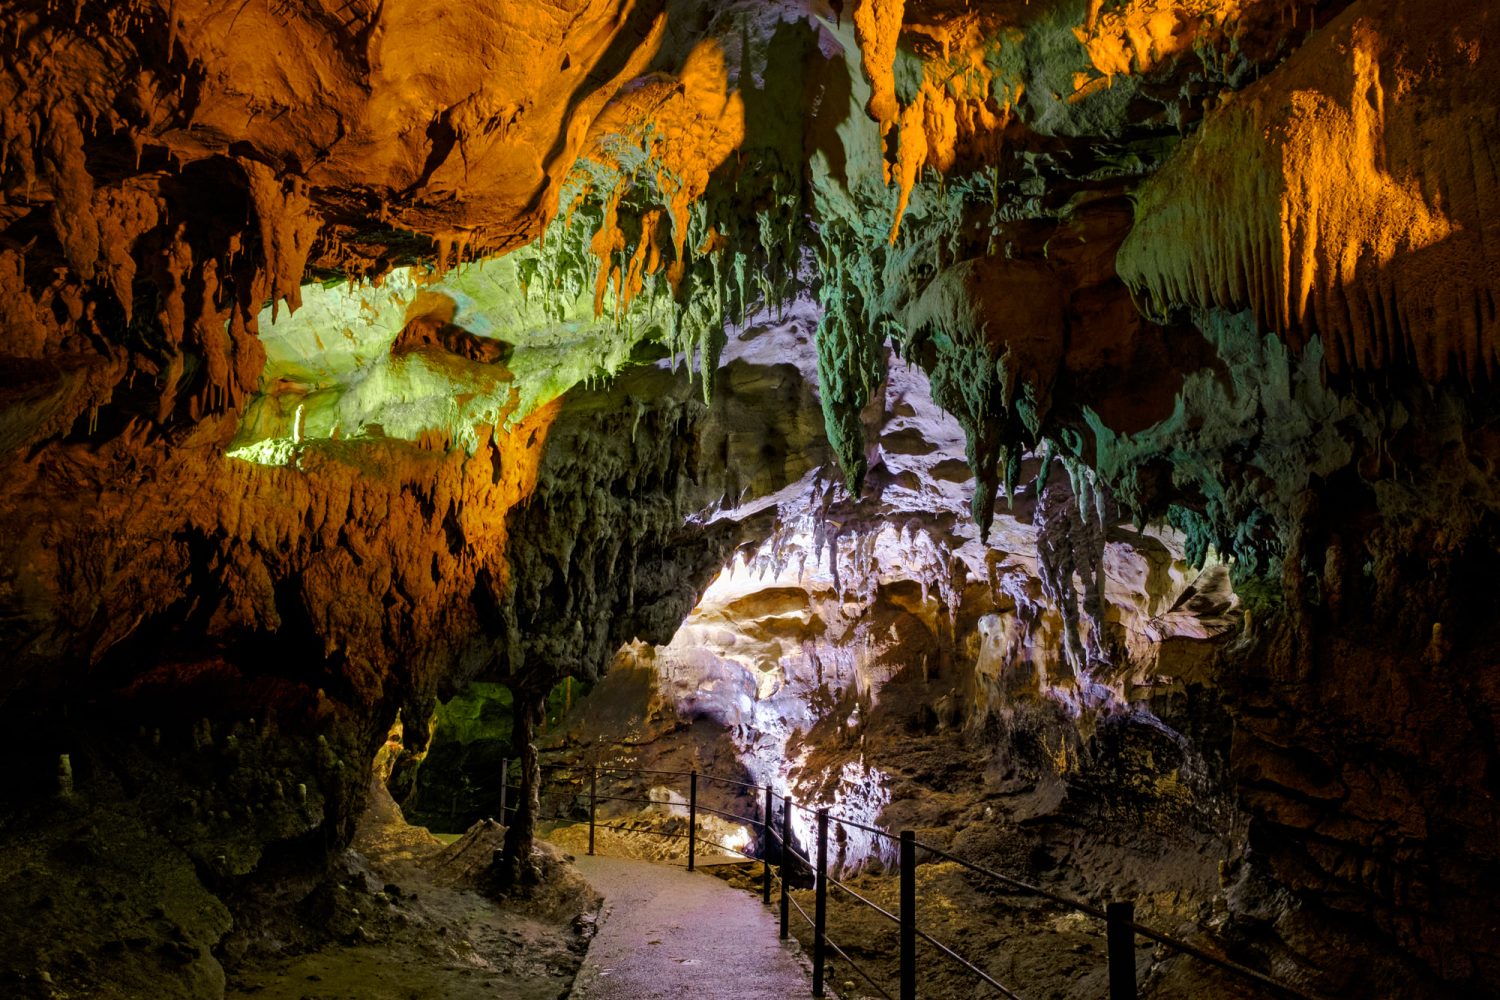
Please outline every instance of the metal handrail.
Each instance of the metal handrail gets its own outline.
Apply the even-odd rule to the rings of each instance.
[[[899,925],[901,922],[900,918],[862,895],[847,885],[832,876],[827,876],[830,884],[840,889],[859,902]]]
[[[1255,980],[1262,985],[1303,1000],[1323,1000],[1316,994],[1312,994],[1227,958],[1219,956],[1184,941],[1180,941],[1144,925],[1132,921],[1130,927],[1135,933],[1227,971]]]
[[[1002,874],[955,856],[945,851],[917,841],[915,846],[935,855],[1010,886],[1020,892],[1038,896],[1100,919],[1107,919],[1107,911],[1084,902],[1060,895]]]
[[[603,794],[597,794],[594,796],[597,800],[604,801],[615,801],[651,805],[672,805],[672,803],[665,803],[647,798],[615,796]]]
[[[1316,994],[1312,994],[1227,958],[1217,955],[1160,931],[1132,920],[1128,924],[1130,930],[1159,943],[1222,969],[1303,1000],[1322,1000]],[[961,858],[922,842],[917,842],[918,847],[937,856],[1007,885],[1020,892],[1040,897],[1102,920],[1111,920],[1107,911],[1082,901],[1057,894]]]
[[[752,825],[760,825],[763,821],[758,818],[744,816],[739,814],[729,813],[700,803],[697,808],[701,812],[707,812],[725,819]]]
[[[963,966],[971,972],[1012,1000],[1022,1000],[1016,994],[981,969],[946,945],[940,942],[925,932],[918,929],[916,933],[918,937],[935,947],[943,954]]]
[[[688,868],[693,871],[696,845],[699,841],[730,854],[754,860],[752,854],[697,835],[697,813],[700,809],[728,820],[759,827],[763,838],[764,900],[770,904],[772,877],[781,884],[782,937],[787,936],[786,914],[792,909],[813,928],[815,957],[814,996],[822,996],[823,975],[819,964],[825,946],[833,949],[888,1000],[891,995],[826,935],[825,915],[827,886],[831,884],[856,901],[898,924],[902,930],[901,1000],[915,997],[913,941],[921,939],[1011,1000],[1021,998],[982,969],[915,925],[915,851],[919,849],[1018,892],[1038,897],[1105,922],[1111,999],[1136,997],[1134,943],[1136,934],[1226,971],[1299,1000],[1325,999],[1227,958],[1135,921],[1133,902],[1111,903],[1105,908],[1062,895],[964,859],[934,845],[917,841],[909,831],[899,837],[879,828],[832,814],[828,807],[808,807],[771,788],[724,776],[698,772],[616,766],[538,763],[541,769],[576,772],[590,777],[586,789],[580,776],[575,792],[589,797],[589,854],[594,853],[595,827],[688,840]],[[826,832],[833,822],[901,843],[902,907],[895,915],[828,873]],[[686,777],[690,782],[687,832],[681,833],[598,822],[595,807],[599,800],[659,805],[667,804],[644,798],[599,794],[596,785],[600,773]],[[766,815],[758,818],[726,812],[697,802],[697,786],[700,778],[765,793]],[[816,918],[810,916],[789,892],[786,858],[795,858],[814,873],[817,896]],[[818,819],[818,863],[798,849],[790,836],[789,811],[794,809]],[[773,876],[768,850],[772,839],[779,845],[783,858],[781,874]],[[775,821],[774,802],[782,800],[781,830]],[[563,822],[577,821],[577,817],[553,815],[538,817]],[[502,790],[520,789],[505,782]],[[507,809],[502,793],[502,819]],[[508,759],[502,772],[508,777]]]
[[[789,899],[790,904],[809,926],[814,926],[814,921],[794,898]]]
[[[831,821],[843,825],[848,826],[886,838],[893,841],[898,841],[899,837],[881,829],[855,821],[839,817],[834,815],[830,815]]]
[[[701,780],[706,780],[720,783],[736,785],[748,789],[753,789],[759,792],[763,790],[765,786],[756,784],[738,779],[731,778],[724,776],[716,775],[710,772],[699,772],[699,776]]]
[[[826,943],[839,955],[862,977],[882,995],[887,1000],[894,1000],[890,993],[886,990],[875,980],[869,974],[833,940],[829,938]]]

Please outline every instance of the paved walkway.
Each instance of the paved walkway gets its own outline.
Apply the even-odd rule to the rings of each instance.
[[[606,916],[579,973],[571,996],[577,1000],[671,1000],[689,996],[703,1000],[759,1000],[811,997],[810,968],[793,944],[778,941],[776,915],[755,897],[710,875],[667,864],[616,858],[577,856],[577,868],[606,899]]]

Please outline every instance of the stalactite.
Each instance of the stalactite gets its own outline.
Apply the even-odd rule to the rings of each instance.
[[[1412,365],[1430,382],[1455,375],[1471,381],[1492,377],[1500,360],[1500,335],[1491,306],[1500,294],[1500,243],[1489,236],[1500,217],[1500,185],[1492,168],[1500,127],[1494,106],[1476,104],[1468,75],[1428,75],[1427,39],[1464,52],[1492,29],[1487,19],[1456,29],[1428,14],[1385,2],[1364,4],[1330,24],[1279,70],[1211,112],[1202,129],[1137,196],[1137,223],[1119,254],[1119,272],[1159,314],[1175,303],[1252,310],[1262,323],[1298,344],[1319,335],[1335,370],[1384,370]]]

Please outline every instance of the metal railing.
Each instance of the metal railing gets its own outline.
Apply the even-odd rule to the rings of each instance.
[[[789,938],[793,912],[812,930],[813,997],[824,997],[829,952],[835,953],[886,1000],[916,1000],[919,940],[1008,1000],[1023,1000],[1015,991],[918,926],[917,868],[919,850],[1019,893],[1043,899],[1104,922],[1110,1000],[1137,1000],[1136,935],[1213,966],[1225,972],[1297,1000],[1326,999],[1136,921],[1134,900],[1114,900],[1101,908],[1008,876],[917,840],[912,830],[893,833],[833,814],[828,807],[807,807],[769,787],[710,773],[608,766],[541,764],[542,771],[569,771],[587,775],[588,855],[595,854],[596,828],[688,840],[687,869],[695,870],[699,842],[762,864],[761,894],[764,904],[772,904],[772,883],[779,883],[779,938]],[[897,846],[899,888],[896,914],[871,900],[829,873],[828,852],[830,830],[843,826],[883,838]],[[896,997],[828,935],[829,887],[898,926],[899,950]],[[598,803],[614,801],[659,806],[673,804],[643,797],[599,794],[599,775],[645,775],[688,779],[687,833],[598,822]],[[760,857],[701,836],[697,830],[700,811],[760,829]],[[742,816],[698,804],[699,781],[733,785],[754,793],[761,807],[758,816]],[[792,835],[791,817],[794,809],[814,819],[816,832],[815,858],[799,850]],[[815,895],[811,916],[791,894],[793,881],[805,886],[810,880]],[[507,803],[509,770],[508,758],[502,764],[500,819],[518,807]],[[537,819],[579,823],[582,817],[550,814]],[[776,822],[776,800],[781,800],[780,822]],[[773,852],[779,859],[779,870],[773,870]],[[795,861],[806,869],[800,878]]]

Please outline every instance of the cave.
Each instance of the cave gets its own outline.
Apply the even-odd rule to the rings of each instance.
[[[1500,997],[1500,7],[1472,0],[0,0],[0,733],[0,995],[27,1000],[373,1000],[703,997],[1404,998]]]

